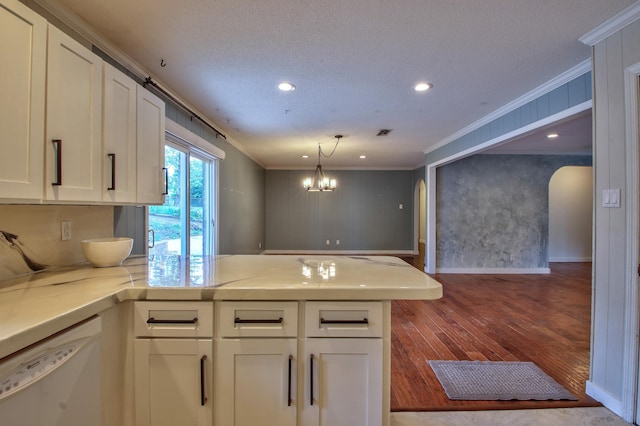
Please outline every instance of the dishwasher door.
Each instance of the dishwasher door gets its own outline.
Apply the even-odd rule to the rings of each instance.
[[[0,360],[0,426],[97,426],[101,425],[100,394],[100,343],[101,323],[100,318],[96,317],[53,336],[23,350]]]

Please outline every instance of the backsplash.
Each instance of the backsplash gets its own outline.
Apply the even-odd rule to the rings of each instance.
[[[64,266],[85,262],[80,242],[85,239],[113,236],[113,206],[73,206],[51,205],[0,205],[0,280],[9,278],[54,266]],[[63,220],[71,222],[71,240],[61,241],[61,224]]]

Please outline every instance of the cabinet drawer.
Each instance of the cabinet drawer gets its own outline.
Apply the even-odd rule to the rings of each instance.
[[[296,337],[298,328],[298,307],[297,302],[223,301],[218,304],[216,322],[219,337]]]
[[[139,337],[213,337],[213,302],[169,302],[135,302],[134,325],[135,335]]]
[[[319,302],[311,301],[306,303],[305,322],[305,331],[306,337],[383,337],[383,307],[382,302]]]

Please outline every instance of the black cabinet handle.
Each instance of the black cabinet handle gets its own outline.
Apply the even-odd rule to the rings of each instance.
[[[292,399],[291,395],[292,391],[292,373],[291,375],[292,367],[292,363],[293,357],[294,356],[290,355],[288,361],[288,406],[292,406]]]
[[[152,317],[147,320],[148,325],[149,324],[195,324],[199,321],[197,317],[190,320],[160,320]]]
[[[369,322],[367,318],[365,318],[361,320],[326,320],[323,318],[320,319],[320,324],[361,324],[365,325],[369,324]]]
[[[114,153],[110,153],[106,155],[110,158],[111,162],[112,169],[111,178],[111,183],[110,187],[107,188],[107,190],[115,190],[116,188],[116,154]]]
[[[55,180],[52,184],[52,186],[62,186],[62,140],[58,139],[52,139],[52,143],[54,146],[56,159]]]
[[[206,364],[207,356],[203,355],[200,360],[200,378],[201,402],[201,406],[205,405],[207,401],[206,392],[206,385],[205,387],[206,381],[205,368]]]
[[[313,406],[314,404],[314,375],[313,371],[314,361],[314,356],[312,353],[310,356],[310,405]]]
[[[282,324],[283,322],[283,318],[273,319],[242,319],[238,317],[236,317],[234,321],[234,324]]]
[[[162,195],[168,195],[169,193],[169,184],[168,179],[169,181],[168,172],[168,168],[164,167],[163,168],[165,178],[164,189]]]

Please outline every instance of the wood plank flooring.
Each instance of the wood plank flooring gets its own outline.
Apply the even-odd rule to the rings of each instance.
[[[552,263],[550,275],[493,275],[439,274],[434,277],[443,284],[444,298],[434,301],[393,301],[392,308],[391,411],[481,410],[597,406],[601,404],[584,394],[589,372],[589,354],[591,299],[591,263]],[[478,360],[531,361],[575,395],[579,401],[450,401],[427,362],[429,360]]]

